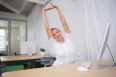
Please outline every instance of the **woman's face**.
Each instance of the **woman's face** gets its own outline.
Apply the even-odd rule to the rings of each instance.
[[[62,39],[62,35],[60,30],[56,29],[53,29],[52,32],[52,34],[55,40],[56,39],[58,41]]]

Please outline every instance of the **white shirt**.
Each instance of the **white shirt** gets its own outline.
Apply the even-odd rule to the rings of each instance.
[[[63,43],[61,43],[55,40],[53,37],[50,39],[51,43],[56,55],[56,60],[53,64],[53,66],[55,66],[60,65],[73,63],[75,59],[75,50],[74,45],[71,38],[69,33],[67,33],[67,37]]]

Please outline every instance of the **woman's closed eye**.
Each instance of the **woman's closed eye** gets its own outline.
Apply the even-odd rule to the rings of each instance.
[[[59,31],[56,31],[56,33],[59,33]]]

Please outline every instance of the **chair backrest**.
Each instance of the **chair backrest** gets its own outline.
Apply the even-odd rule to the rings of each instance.
[[[55,60],[54,57],[43,57],[44,58],[40,58],[42,59],[40,60],[42,65],[48,64],[52,64]]]

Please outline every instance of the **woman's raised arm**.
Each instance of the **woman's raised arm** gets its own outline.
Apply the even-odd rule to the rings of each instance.
[[[48,7],[48,8],[43,9],[42,14],[43,14],[43,18],[46,30],[47,34],[49,39],[52,38],[52,35],[50,27],[47,19],[46,12],[47,10],[54,9],[52,7]]]
[[[51,3],[49,3],[53,6],[52,7],[57,9],[62,23],[63,25],[63,27],[66,33],[70,33],[70,30],[67,24],[63,14],[59,7],[58,6]]]

